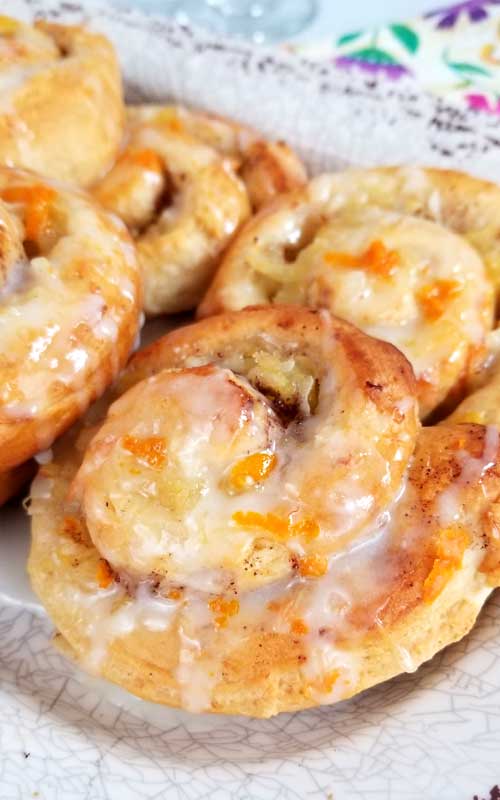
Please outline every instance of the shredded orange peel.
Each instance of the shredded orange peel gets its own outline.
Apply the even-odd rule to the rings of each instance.
[[[327,251],[324,255],[324,261],[331,266],[340,266],[355,269],[363,269],[381,277],[388,278],[400,263],[400,256],[398,252],[387,248],[382,240],[374,240],[365,251],[357,255],[352,254],[340,251]]]
[[[128,435],[122,438],[121,442],[123,449],[129,452],[141,461],[145,461],[149,466],[155,469],[161,469],[166,460],[166,442],[164,438],[155,436],[147,437],[140,437]]]
[[[237,462],[232,468],[229,475],[229,481],[231,488],[237,491],[242,491],[264,481],[268,478],[275,468],[277,463],[277,455],[267,452],[257,452],[246,457]]]
[[[271,534],[277,539],[281,541],[285,541],[292,538],[302,537],[308,540],[312,540],[318,537],[320,531],[319,526],[316,521],[310,518],[306,517],[295,522],[292,521],[291,516],[287,517],[282,517],[271,512],[263,513],[252,511],[237,511],[232,516],[233,521],[240,527],[249,528],[260,528]]]
[[[431,603],[439,596],[455,573],[462,565],[463,556],[471,541],[470,535],[465,529],[458,527],[448,527],[440,531],[434,546],[434,561],[431,569],[423,585],[423,602]]]

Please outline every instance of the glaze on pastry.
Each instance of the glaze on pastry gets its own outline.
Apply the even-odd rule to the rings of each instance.
[[[329,314],[295,306],[275,306],[223,314],[171,333],[134,356],[121,381],[119,397],[96,425],[68,434],[56,447],[54,460],[42,467],[32,489],[33,538],[29,566],[33,586],[58,629],[58,645],[81,665],[149,700],[191,710],[263,716],[334,702],[418,665],[469,630],[493,586],[499,583],[496,504],[500,490],[499,437],[497,429],[465,425],[420,429],[413,373],[403,354]]]
[[[500,427],[500,330],[498,327],[487,336],[487,348],[484,360],[479,366],[476,372],[471,376],[466,397],[443,423],[470,422],[487,425],[495,425]]]
[[[81,185],[88,185],[102,176],[115,159],[123,134],[123,107],[121,81],[118,64],[111,44],[102,36],[80,28],[38,21],[31,26],[8,17],[0,16],[0,164],[28,168],[46,176]]]
[[[214,280],[199,309],[200,317],[257,303],[296,303],[327,308],[375,336],[393,343],[410,359],[417,377],[422,417],[442,403],[452,401],[484,355],[485,337],[493,322],[493,288],[500,273],[499,238],[500,190],[495,186],[457,173],[409,168],[358,170],[315,178],[308,186],[281,198],[246,224],[225,255]]]
[[[102,393],[124,364],[137,334],[141,299],[138,267],[133,246],[122,223],[101,210],[87,197],[60,187],[31,173],[3,167],[0,171],[0,473],[4,498],[16,488],[23,471],[5,476],[35,454],[48,448],[55,438],[84,413],[91,402]]]
[[[193,308],[200,300],[213,274],[218,258],[236,230],[249,214],[251,208],[259,208],[279,193],[300,186],[305,180],[304,169],[293,152],[283,143],[264,142],[248,129],[222,119],[174,106],[138,106],[128,108],[126,146],[115,166],[94,188],[94,194],[103,205],[120,216],[135,236],[145,279],[145,309],[148,314],[171,313]]]

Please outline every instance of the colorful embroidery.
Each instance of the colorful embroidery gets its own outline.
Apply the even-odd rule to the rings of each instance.
[[[326,40],[290,46],[294,51],[313,58],[329,58],[341,69],[362,71],[377,77],[385,77],[395,80],[408,76],[416,78],[420,84],[433,93],[445,96],[448,101],[457,102],[477,112],[491,114],[500,114],[500,0],[465,0],[461,2],[440,7],[404,24],[394,24],[372,31],[358,31],[347,34],[334,41]]]
[[[425,18],[431,19],[433,18],[437,19],[437,27],[443,29],[454,27],[461,14],[467,15],[470,22],[475,23],[488,18],[488,6],[496,5],[500,5],[500,0],[465,0],[467,1],[437,9],[426,14]]]

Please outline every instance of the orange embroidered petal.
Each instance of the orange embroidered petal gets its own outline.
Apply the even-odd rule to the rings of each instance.
[[[106,588],[114,581],[113,573],[108,562],[104,559],[100,559],[97,565],[96,574],[96,579],[100,588]]]
[[[291,632],[297,635],[306,635],[309,631],[308,627],[302,619],[296,619],[292,621],[290,628],[291,628]]]
[[[434,282],[423,287],[417,293],[417,299],[426,318],[432,321],[437,319],[443,315],[450,301],[460,293],[461,289],[460,283],[454,280],[450,280],[442,279]]]
[[[326,572],[328,568],[328,562],[326,558],[317,554],[313,554],[305,557],[299,560],[299,571],[302,576],[307,577],[314,577],[314,578],[323,576]]]
[[[138,150],[132,150],[126,151],[122,157],[122,159],[130,163],[152,172],[163,172],[163,163],[161,158],[155,150],[145,148]]]
[[[358,255],[349,254],[344,252],[328,251],[324,254],[324,259],[327,264],[334,266],[340,266],[357,269],[364,269],[382,277],[389,277],[400,263],[400,257],[397,251],[388,249],[381,240],[374,240],[365,251]]]
[[[165,462],[166,458],[166,441],[161,437],[144,437],[144,438],[126,435],[122,440],[122,444],[123,448],[134,455],[139,459],[146,462],[150,466],[157,469],[161,468]]]
[[[226,627],[229,618],[238,614],[240,606],[238,600],[234,598],[230,599],[218,596],[209,601],[208,605],[214,616],[214,620],[217,627]]]
[[[233,466],[230,473],[230,482],[233,488],[240,491],[262,481],[266,480],[272,472],[276,466],[277,458],[275,454],[264,452],[259,452],[242,459]]]
[[[49,225],[50,221],[51,205],[57,196],[57,192],[50,187],[41,184],[39,185],[17,186],[7,187],[1,191],[1,198],[7,202],[20,203],[24,203],[24,218],[25,236],[28,241],[35,241],[45,232]]]

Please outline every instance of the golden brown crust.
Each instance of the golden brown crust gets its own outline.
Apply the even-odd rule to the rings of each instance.
[[[32,169],[42,175],[85,186],[99,178],[115,158],[122,138],[124,117],[121,80],[118,63],[112,45],[105,37],[80,28],[39,21],[35,23],[34,41],[24,39],[30,35],[26,25],[16,22],[14,29],[4,33],[0,24],[0,38],[4,35],[7,43],[22,40],[21,56],[14,50],[11,57],[0,61],[0,72],[12,73],[14,88],[5,99],[7,108],[0,113],[0,163]],[[31,60],[28,76],[21,74],[27,58]],[[36,55],[37,46],[45,47],[46,52]],[[14,82],[17,72],[20,76],[18,85]]]
[[[0,472],[4,473],[51,445],[52,441],[72,424],[104,390],[127,360],[137,332],[141,302],[139,272],[132,245],[124,228],[82,195],[64,190],[27,172],[0,167],[0,222],[9,235],[11,257],[5,260],[5,273],[1,282],[0,337]]]
[[[168,705],[264,717],[343,699],[403,671],[414,668],[469,630],[493,585],[498,583],[500,511],[500,450],[497,431],[473,424],[417,430],[414,408],[414,380],[406,360],[390,345],[373,340],[343,321],[301,308],[276,306],[225,314],[173,332],[135,356],[118,389],[122,394],[101,429],[72,433],[57,446],[55,461],[43,468],[33,490],[33,540],[29,569],[33,585],[59,630],[57,643],[66,654],[143,698]],[[131,570],[121,572],[114,566],[123,555],[106,535],[99,510],[99,531],[94,527],[93,504],[105,490],[115,431],[126,432],[125,448],[141,448],[129,474],[126,450],[119,450],[118,480],[133,480],[144,468],[145,440],[129,440],[140,420],[142,436],[147,436],[146,421],[157,431],[146,485],[159,480],[162,424],[157,410],[169,417],[168,387],[195,380],[183,403],[218,425],[234,413],[223,398],[224,377],[215,378],[221,368],[232,386],[246,376],[256,391],[283,369],[307,386],[296,370],[306,364],[319,381],[319,400],[310,400],[311,425],[317,417],[333,453],[341,443],[340,460],[328,470],[319,460],[316,482],[309,482],[307,459],[300,470],[307,507],[325,521],[324,498],[338,489],[335,481],[357,472],[368,480],[360,461],[354,468],[348,442],[359,420],[365,448],[371,444],[366,414],[374,413],[383,448],[385,423],[391,418],[389,441],[416,451],[408,465],[404,454],[389,456],[392,468],[400,457],[407,466],[407,482],[389,491],[391,498],[369,537],[356,527],[358,548],[333,561],[327,574],[314,573],[294,584],[298,562],[322,552],[325,543],[313,535],[292,558],[292,590],[278,581],[244,589],[236,571],[227,596],[200,593],[196,571],[182,586],[173,540],[169,545],[171,561],[165,576],[156,571],[156,583],[133,583]],[[298,437],[299,451],[278,447],[278,462],[312,453],[318,433],[310,438],[307,421],[286,423],[287,437]],[[168,477],[171,481],[178,454],[199,446],[202,428],[191,441],[179,439],[182,413],[166,422],[171,428]],[[278,357],[268,372],[256,372],[246,353],[258,354],[256,343]],[[223,518],[224,508],[216,506],[219,489],[212,485],[208,519]],[[113,476],[113,513],[127,514]],[[271,485],[277,500],[293,473]],[[338,403],[334,429],[325,415],[330,402]],[[351,406],[346,417],[339,413],[347,385]],[[207,605],[231,617],[205,617]],[[139,514],[143,527],[151,524],[147,507]],[[224,532],[226,548],[236,533],[230,525]],[[245,399],[240,429],[252,408]],[[378,469],[375,450],[369,457],[372,470]],[[134,539],[134,558],[139,558],[140,539]],[[216,407],[204,405],[215,390]],[[210,636],[215,636],[217,657],[214,661]],[[219,471],[212,450],[211,473]],[[137,497],[128,483],[127,500]],[[195,461],[190,462],[190,477],[195,478]],[[104,550],[95,547],[97,533]],[[342,460],[348,471],[338,473]],[[287,398],[285,384],[278,390]],[[145,558],[155,556],[147,547]],[[337,610],[335,597],[343,602]]]
[[[199,302],[209,283],[222,253],[236,230],[255,208],[259,208],[280,192],[302,185],[306,178],[305,171],[295,154],[283,143],[264,142],[252,131],[224,119],[179,107],[181,106],[129,106],[125,147],[112,169],[93,187],[94,194],[99,202],[122,218],[135,237],[145,277],[145,309],[148,314],[173,313],[193,308]]]
[[[497,218],[500,207],[500,190],[495,185],[460,174],[442,170],[402,168],[355,170],[314,178],[307,186],[278,199],[246,223],[227,250],[209,290],[198,309],[199,318],[259,303],[294,303],[328,309],[371,334],[391,341],[408,356],[416,371],[423,418],[439,406],[442,413],[461,399],[466,383],[484,355],[485,337],[493,322],[493,283],[496,287],[500,261]]]

